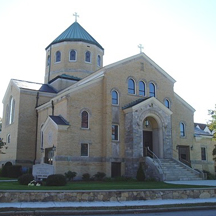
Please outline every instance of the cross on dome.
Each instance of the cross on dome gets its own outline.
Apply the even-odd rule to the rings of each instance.
[[[78,12],[76,12],[72,15],[75,16],[75,22],[77,22],[77,17],[78,17],[80,16],[76,13]]]
[[[142,53],[142,49],[144,49],[144,48],[141,43],[140,45],[139,43],[138,48],[140,49],[140,53]]]

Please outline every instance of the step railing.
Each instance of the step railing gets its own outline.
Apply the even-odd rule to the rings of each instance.
[[[147,149],[147,156],[150,155],[148,156],[152,157],[153,161],[155,161],[158,165],[159,169],[162,173],[164,175],[163,169],[161,163],[160,159],[157,157],[157,155],[152,152],[149,147],[145,148]]]
[[[172,159],[186,168],[195,174],[199,175],[199,178],[200,176],[203,180],[205,177],[205,176],[203,172],[200,172],[192,168],[179,160],[178,160],[174,158],[172,158]]]

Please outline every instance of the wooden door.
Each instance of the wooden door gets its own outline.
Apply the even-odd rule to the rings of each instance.
[[[189,166],[191,166],[190,155],[190,150],[189,146],[178,146],[179,152],[179,160],[183,163]]]

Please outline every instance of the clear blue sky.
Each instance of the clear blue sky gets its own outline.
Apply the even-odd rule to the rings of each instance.
[[[210,118],[207,114],[209,109],[214,109],[216,102],[215,86],[216,80],[216,30],[215,26],[216,22],[216,0],[135,0],[131,1],[125,0],[111,0],[107,1],[95,0],[10,0],[0,0],[0,24],[1,28],[0,41],[1,50],[0,55],[1,62],[0,67],[1,71],[0,100],[2,101],[9,82],[11,78],[39,82],[43,82],[44,78],[45,64],[45,47],[52,41],[74,21],[73,13],[76,12],[79,14],[78,22],[105,48],[104,65],[112,63],[139,53],[137,45],[141,43],[144,47],[144,52],[177,81],[175,85],[175,92],[196,109],[194,121],[204,123]],[[0,103],[0,116],[2,117],[3,109]]]

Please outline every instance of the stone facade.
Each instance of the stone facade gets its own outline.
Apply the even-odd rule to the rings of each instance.
[[[145,200],[182,199],[199,199],[216,198],[216,193],[215,189],[186,189],[188,190],[182,189],[170,189],[168,190],[123,190],[115,191],[117,190],[103,191],[45,191],[47,192],[41,191],[11,191],[7,192],[3,191],[0,191],[0,202],[4,203],[4,202],[8,203],[17,202],[53,202],[84,202],[86,201],[91,202],[98,201],[102,202],[109,201],[128,201]]]

